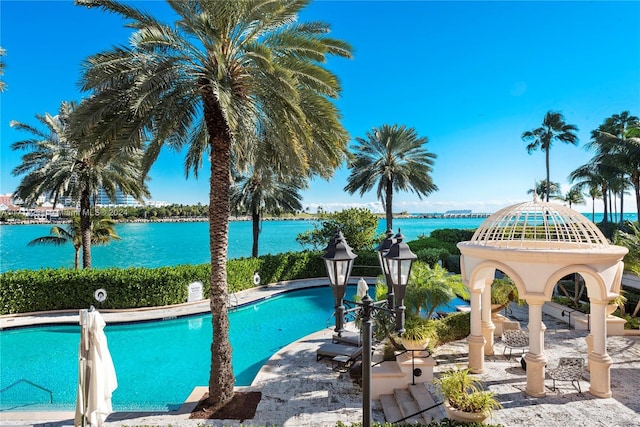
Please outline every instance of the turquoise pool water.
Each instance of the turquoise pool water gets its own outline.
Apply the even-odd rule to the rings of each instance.
[[[184,402],[195,386],[207,386],[210,367],[211,319],[210,314],[171,320],[121,325],[108,325],[105,329],[119,384],[113,396],[113,406],[115,411],[146,410],[175,410]],[[0,411],[74,410],[76,397],[78,345],[80,337],[79,325],[39,327],[0,331],[0,391]],[[260,368],[275,352],[292,342],[326,327],[334,306],[331,289],[327,286],[289,292],[230,312],[230,337],[233,348],[233,364],[237,385],[250,385]],[[52,392],[53,402],[49,403],[50,393],[21,380],[26,380]],[[350,286],[346,296],[350,299],[356,288]]]

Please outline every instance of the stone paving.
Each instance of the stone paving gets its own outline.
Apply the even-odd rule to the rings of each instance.
[[[341,374],[332,370],[330,361],[316,361],[315,351],[320,344],[331,339],[332,329],[326,329],[285,347],[271,358],[259,373],[250,389],[262,391],[262,398],[254,418],[243,422],[228,420],[189,420],[189,413],[207,388],[196,388],[189,401],[179,411],[150,413],[116,412],[108,417],[105,426],[159,426],[192,427],[205,425],[218,426],[281,426],[285,427],[334,426],[338,420],[348,424],[361,421],[362,413],[361,388],[353,382],[347,373]],[[485,366],[486,373],[478,375],[488,389],[496,392],[504,408],[494,412],[489,422],[511,426],[569,427],[578,426],[640,427],[640,336],[635,336],[608,337],[608,351],[613,360],[611,371],[612,398],[606,399],[595,398],[588,393],[588,372],[581,383],[583,392],[579,393],[568,383],[558,383],[557,391],[549,390],[545,398],[532,398],[525,395],[526,374],[520,366],[518,356],[508,360],[502,355],[501,342],[496,342],[496,356],[488,356]],[[545,354],[552,368],[560,356],[575,356],[586,357],[586,331],[566,330],[566,324],[556,322],[545,315],[543,319],[547,328],[545,336]],[[73,425],[73,413],[65,412],[41,413],[15,413],[0,413],[0,426],[31,425],[55,427]],[[461,340],[439,347],[434,355],[437,361],[436,372],[441,372],[454,365],[465,367],[468,360],[467,341]],[[522,327],[526,329],[527,307],[514,307],[511,317],[521,321]],[[382,411],[375,402],[373,408],[373,421],[383,421]],[[304,287],[305,283],[295,283],[295,287]],[[263,290],[257,295],[265,295]]]
[[[578,426],[590,426],[627,427],[640,426],[640,336],[608,336],[607,341],[608,352],[613,361],[611,372],[612,397],[607,399],[597,398],[588,393],[589,385],[587,371],[580,382],[582,393],[578,392],[569,382],[556,382],[556,391],[551,390],[552,380],[545,380],[547,396],[542,398],[529,397],[524,392],[526,385],[526,373],[520,365],[520,357],[512,357],[509,361],[502,355],[503,345],[498,341],[495,345],[496,354],[485,358],[485,373],[477,375],[483,382],[485,388],[495,392],[504,408],[494,412],[492,418],[488,422],[511,426],[569,427]],[[566,323],[557,322],[551,317],[542,315],[546,327],[545,338],[545,354],[549,368],[557,366],[559,357],[586,357],[586,341],[587,331],[568,330]],[[468,361],[468,348],[465,340],[447,344],[437,349],[436,356],[437,366],[435,372],[441,372],[453,366],[465,367]],[[511,317],[521,321],[521,326],[525,329],[528,316],[526,307],[514,307]]]

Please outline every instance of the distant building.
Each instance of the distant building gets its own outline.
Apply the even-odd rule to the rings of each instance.
[[[142,205],[133,196],[124,194],[118,189],[116,189],[116,195],[115,200],[111,200],[104,190],[105,189],[100,188],[97,195],[95,197],[95,205],[99,207],[112,206],[131,206],[133,207]]]
[[[45,221],[55,220],[60,217],[60,209],[53,209],[52,203],[44,202],[41,206],[37,206],[33,208],[29,208],[16,204],[17,202],[13,199],[13,195],[9,193],[0,196],[0,211],[9,213],[10,214],[16,214],[23,215],[27,218],[35,220],[41,220]]]
[[[150,200],[145,202],[145,206],[152,207],[163,207],[168,206],[171,204],[169,202],[163,201],[154,201]]]

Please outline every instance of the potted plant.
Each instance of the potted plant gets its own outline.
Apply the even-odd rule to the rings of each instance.
[[[470,373],[468,369],[459,369],[455,368],[442,373],[438,379],[434,380],[434,384],[440,389],[441,393],[445,400],[444,405],[448,418],[454,420],[462,422],[474,422],[478,423],[483,422],[490,416],[493,410],[501,408],[502,406],[495,397],[495,393],[488,391],[482,390],[480,381]]]
[[[405,332],[401,335],[400,340],[405,350],[424,350],[435,333],[433,323],[426,319],[423,319],[416,316],[411,316],[405,322]]]

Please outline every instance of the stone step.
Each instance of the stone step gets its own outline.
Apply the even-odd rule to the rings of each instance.
[[[421,410],[428,408],[432,408],[422,414],[425,421],[429,423],[432,419],[436,420],[440,420],[446,417],[444,410],[442,405],[433,406],[440,402],[435,401],[432,395],[427,388],[425,384],[416,384],[414,385],[409,385],[409,391],[415,401],[420,409]]]
[[[420,411],[418,404],[414,399],[408,389],[395,389],[394,392],[394,396],[400,409],[402,413],[402,417],[389,422],[394,422],[398,421],[404,417],[412,416],[404,421],[410,423],[420,423],[424,421],[423,417],[421,415],[417,415],[411,416],[411,415],[415,414]]]
[[[392,422],[403,418],[401,410],[393,394],[381,394],[379,398],[383,411],[385,418],[388,422]]]

